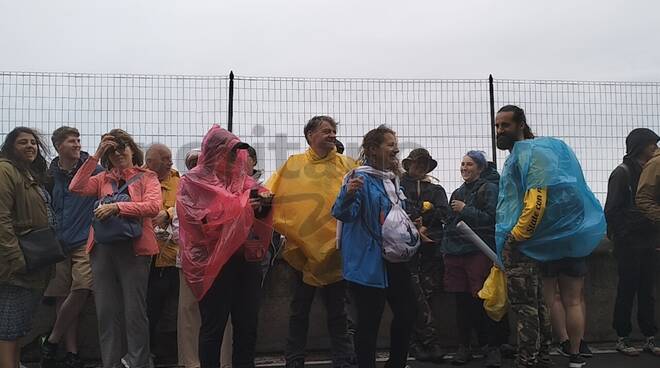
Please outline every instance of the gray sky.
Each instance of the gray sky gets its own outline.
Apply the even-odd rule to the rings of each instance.
[[[422,78],[484,78],[490,73],[501,78],[660,81],[660,49],[657,45],[660,32],[660,2],[652,0],[612,0],[498,1],[476,0],[446,1],[335,0],[331,1],[294,0],[284,1],[251,0],[229,1],[115,0],[111,1],[83,0],[0,0],[0,70],[170,74],[227,74],[231,68],[239,75],[284,76]]]

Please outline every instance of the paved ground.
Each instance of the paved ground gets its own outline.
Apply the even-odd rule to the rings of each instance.
[[[593,349],[597,352],[593,358],[588,358],[586,368],[660,368],[660,357],[655,357],[645,353],[635,358],[626,357],[618,353],[603,349],[599,350]],[[449,361],[442,364],[423,363],[412,360],[408,363],[411,368],[430,368],[453,367]],[[260,358],[258,366],[264,367],[283,367],[283,362],[278,358],[274,359]],[[307,361],[305,366],[317,368],[322,368],[331,367],[330,362],[323,360]],[[556,368],[568,367],[568,359],[558,355],[552,355]],[[484,359],[475,359],[468,364],[463,366],[467,368],[484,367]],[[512,367],[513,361],[505,358],[502,368]],[[383,367],[385,360],[385,354],[380,354],[378,367]]]

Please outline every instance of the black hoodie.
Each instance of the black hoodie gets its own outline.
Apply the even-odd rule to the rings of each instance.
[[[607,197],[604,209],[607,225],[608,237],[613,240],[618,249],[623,245],[632,248],[639,249],[656,246],[652,239],[658,236],[657,232],[652,223],[643,216],[634,203],[634,199],[642,169],[642,167],[637,158],[644,148],[650,144],[657,143],[660,138],[652,130],[642,128],[633,130],[626,139],[626,150],[627,154],[623,159],[623,163],[615,168],[609,177]]]
[[[421,216],[423,225],[428,228],[428,237],[436,241],[434,244],[428,246],[423,246],[422,253],[426,254],[431,246],[436,251],[430,252],[435,255],[439,255],[439,248],[443,235],[444,224],[449,212],[449,207],[445,190],[441,185],[433,183],[430,177],[420,180],[414,179],[406,173],[401,177],[401,185],[407,198],[406,203],[406,210],[413,220]],[[433,209],[423,212],[423,202],[431,202]]]

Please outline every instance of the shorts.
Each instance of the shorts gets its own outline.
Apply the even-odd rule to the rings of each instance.
[[[85,247],[81,246],[68,255],[66,259],[56,265],[55,276],[50,282],[43,296],[52,297],[67,297],[71,291],[78,290],[92,290],[93,285],[93,281],[89,256],[86,251]]]
[[[7,341],[15,341],[22,337],[27,335],[31,329],[34,313],[41,299],[41,290],[35,289],[30,289],[12,285],[0,284],[0,340]]]
[[[473,252],[468,254],[458,255],[444,255],[444,291],[449,292],[461,292],[476,295],[483,287],[484,282],[488,276],[493,263],[487,256],[480,252]]]
[[[576,258],[570,257],[560,259],[546,262],[540,262],[540,271],[543,278],[555,278],[561,275],[578,278],[586,276],[588,272],[588,267],[586,257],[580,257]]]

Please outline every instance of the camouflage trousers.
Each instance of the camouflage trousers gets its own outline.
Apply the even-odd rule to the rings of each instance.
[[[506,270],[510,310],[514,312],[517,317],[517,327],[518,354],[516,363],[516,367],[534,367],[541,366],[548,360],[550,346],[552,339],[550,315],[549,310],[543,299],[542,280],[538,263],[524,256],[520,261],[507,266]]]
[[[442,258],[436,257],[431,257],[418,254],[414,258],[409,264],[411,273],[412,285],[415,297],[415,301],[417,309],[417,316],[411,341],[413,346],[420,348],[428,347],[439,343],[437,330],[433,315],[432,304],[431,306],[433,296],[439,294],[442,290],[443,263]]]

